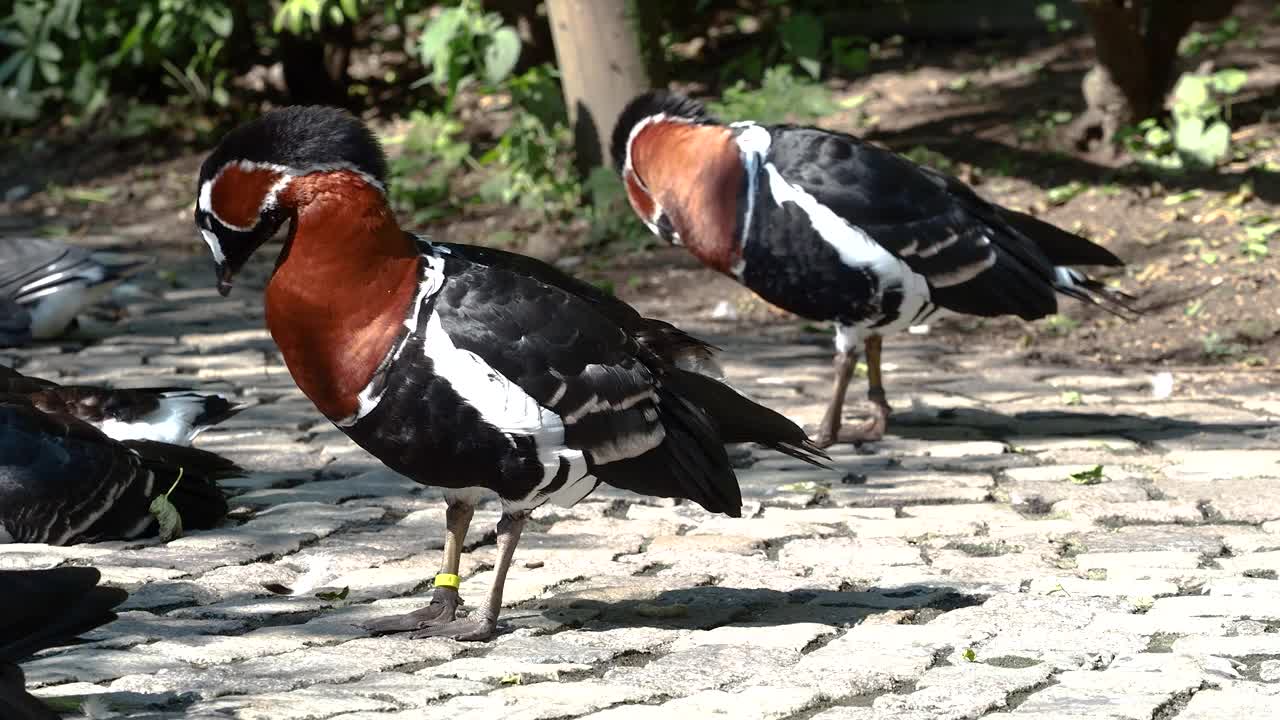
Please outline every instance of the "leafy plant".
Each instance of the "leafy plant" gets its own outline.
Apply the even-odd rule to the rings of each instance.
[[[1280,231],[1280,222],[1266,222],[1266,216],[1260,216],[1259,219],[1250,219],[1251,223],[1245,228],[1244,236],[1241,242],[1241,253],[1252,260],[1258,260],[1269,255],[1269,242],[1273,235]]]
[[[823,53],[824,31],[822,21],[812,14],[800,12],[790,15],[778,28],[782,47],[798,66],[816,80],[821,76],[821,57]]]
[[[454,208],[451,187],[453,173],[464,165],[470,156],[471,144],[456,139],[463,129],[462,123],[440,112],[428,114],[415,110],[411,115],[410,129],[401,141],[402,153],[390,163],[389,195],[396,206],[410,213],[415,224],[421,224],[449,214]]]
[[[1242,344],[1229,342],[1216,332],[1211,332],[1202,339],[1203,352],[1207,356],[1215,358],[1223,358],[1241,354],[1246,349]]]
[[[1230,67],[1210,75],[1187,73],[1180,78],[1173,91],[1172,123],[1167,126],[1154,118],[1145,119],[1135,127],[1118,133],[1118,139],[1141,163],[1165,169],[1179,170],[1189,167],[1212,167],[1231,156],[1230,97],[1239,92],[1247,81],[1247,72]]]
[[[84,116],[105,104],[108,93],[118,86],[136,88],[163,86],[192,102],[225,105],[227,74],[223,52],[235,21],[227,4],[213,0],[128,0],[106,3],[87,3],[80,0],[18,0],[11,15],[0,22],[0,43],[10,48],[10,56],[0,64],[0,118],[34,119],[45,102],[67,101]]]
[[[643,224],[631,209],[622,182],[617,173],[606,167],[597,167],[590,173],[583,186],[584,194],[589,201],[587,212],[589,223],[589,242],[594,245],[615,242],[624,242],[633,249],[643,250],[657,244],[657,238]]]
[[[354,22],[360,18],[360,0],[284,0],[277,10],[273,23],[273,30],[278,33],[285,29],[294,34],[302,34],[308,27],[313,31],[319,31],[326,20],[334,25],[340,25],[346,22]]]
[[[764,123],[775,123],[791,118],[799,120],[815,118],[833,112],[837,109],[827,89],[822,85],[794,77],[789,66],[777,66],[766,71],[760,88],[751,90],[743,80],[725,90],[720,100],[709,104],[713,112],[730,119],[750,119]]]
[[[450,108],[459,90],[476,81],[482,81],[491,89],[510,76],[518,61],[521,48],[520,37],[513,27],[505,24],[498,13],[484,11],[479,0],[462,0],[458,5],[443,9],[425,28],[418,46],[420,59],[430,72],[421,82],[432,83],[445,97]]]
[[[871,58],[871,42],[868,38],[860,36],[851,36],[847,37],[837,37],[832,40],[831,47],[832,62],[838,67],[853,74],[860,74],[866,71],[870,64]]]
[[[479,158],[480,163],[493,169],[496,174],[479,189],[482,199],[506,203],[516,202],[523,207],[553,211],[576,204],[581,195],[581,187],[570,165],[562,160],[572,147],[572,135],[568,127],[555,70],[544,64],[511,79],[508,85],[514,110],[511,125],[503,134],[495,146]]]
[[[1035,11],[1036,15],[1045,25],[1049,32],[1054,33],[1066,32],[1070,30],[1074,27],[1075,23],[1072,19],[1061,17],[1057,6],[1051,2],[1041,2],[1036,6]]]
[[[1201,166],[1211,167],[1229,155],[1231,132],[1218,98],[1237,93],[1247,80],[1246,72],[1236,69],[1224,69],[1210,76],[1187,74],[1182,76],[1174,90],[1173,127],[1173,143],[1183,158]],[[1226,107],[1225,116],[1229,120],[1229,106]]]
[[[1195,30],[1188,32],[1179,43],[1178,53],[1184,57],[1193,57],[1205,52],[1218,53],[1225,45],[1239,37],[1241,33],[1241,24],[1239,19],[1235,17],[1228,17],[1222,21],[1218,27],[1206,33]]]

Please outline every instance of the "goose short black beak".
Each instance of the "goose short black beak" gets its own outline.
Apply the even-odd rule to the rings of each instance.
[[[215,270],[217,289],[221,296],[226,297],[228,296],[232,288],[233,271],[228,267],[226,263],[216,263]]]

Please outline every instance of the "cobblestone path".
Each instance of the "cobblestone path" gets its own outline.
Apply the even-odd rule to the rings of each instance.
[[[693,506],[603,489],[573,509],[540,509],[522,541],[506,591],[505,633],[487,644],[366,636],[359,622],[417,607],[437,566],[444,531],[441,496],[385,470],[322,420],[295,388],[261,323],[260,300],[246,287],[225,301],[206,290],[179,290],[134,301],[124,328],[76,353],[47,348],[0,354],[26,372],[55,379],[126,384],[199,384],[258,404],[200,439],[199,446],[228,455],[253,472],[233,484],[233,522],[171,542],[102,543],[63,548],[16,544],[0,550],[6,568],[90,562],[132,594],[119,621],[92,634],[90,643],[43,656],[26,665],[29,683],[45,696],[95,695],[119,717],[387,720],[425,717],[488,720],[681,718],[864,720],[1111,718],[1202,720],[1280,717],[1280,392],[1260,374],[1220,375],[1211,393],[1176,371],[1172,396],[1156,397],[1149,376],[1030,365],[1014,351],[949,347],[927,336],[903,336],[886,344],[889,392],[897,410],[886,441],[860,451],[840,446],[830,473],[746,446],[735,450],[746,501],[743,520],[712,516]],[[829,348],[818,339],[720,334],[685,323],[722,345],[729,377],[743,390],[805,422],[817,421],[828,390]],[[464,597],[478,601],[492,574],[494,504],[479,510],[462,567]],[[298,589],[293,596],[272,594],[271,582]],[[347,587],[343,601],[319,597]]]

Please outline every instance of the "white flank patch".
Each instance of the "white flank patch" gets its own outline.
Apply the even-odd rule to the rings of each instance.
[[[565,447],[565,426],[559,415],[541,406],[516,383],[511,381],[473,352],[458,348],[443,328],[438,314],[433,312],[426,320],[424,339],[424,354],[431,358],[437,374],[448,382],[464,401],[477,410],[485,421],[507,434],[530,436],[536,443],[539,459],[544,468],[543,480],[524,500],[506,505],[514,509],[525,509],[535,507],[547,501],[566,506],[578,501],[595,486],[595,479],[587,475],[586,464],[583,452]],[[560,458],[567,460],[570,466],[567,481],[554,493],[544,499],[541,490],[551,483],[560,469]]]
[[[747,201],[742,226],[740,243],[744,248],[750,237],[750,229],[755,207],[755,201],[758,190],[758,169],[765,158],[771,145],[771,137],[767,129],[752,122],[738,122],[730,126],[744,129],[734,138],[741,152],[741,157],[748,184],[746,195]],[[741,260],[731,268],[732,274],[740,280],[745,269],[745,262]]]
[[[116,440],[148,440],[178,445],[189,445],[203,428],[195,428],[194,419],[203,411],[205,396],[190,392],[174,392],[165,394],[156,410],[134,422],[126,422],[108,418],[100,423],[95,423],[103,433]]]
[[[766,163],[765,168],[770,180],[769,191],[780,208],[785,201],[795,203],[809,218],[812,226],[823,240],[836,250],[842,263],[851,268],[867,268],[879,278],[882,296],[889,288],[901,287],[904,296],[895,321],[877,329],[884,333],[898,328],[903,322],[909,323],[930,300],[929,281],[912,270],[908,264],[874,241],[866,232],[852,225],[807,192],[787,181],[772,163]]]
[[[488,488],[480,486],[474,486],[463,488],[443,488],[443,494],[447,503],[456,503],[460,502],[474,507],[487,499],[495,497],[496,493]]]

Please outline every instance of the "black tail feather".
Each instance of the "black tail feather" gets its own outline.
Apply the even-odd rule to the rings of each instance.
[[[1101,282],[1075,270],[1067,269],[1066,273],[1070,276],[1071,283],[1057,282],[1053,287],[1060,293],[1100,308],[1127,321],[1132,321],[1143,313],[1133,305],[1137,298],[1120,290],[1108,287]]]
[[[1035,244],[1054,265],[1085,265],[1124,266],[1123,261],[1107,249],[1083,237],[1062,229],[1024,213],[996,206],[999,217],[1020,234]]]
[[[736,518],[741,515],[741,493],[724,445],[720,441],[715,423],[700,406],[686,400],[673,388],[661,388],[658,407],[665,437],[658,446],[639,456],[613,460],[601,465],[589,464],[590,471],[609,485],[648,496],[682,498],[693,500],[710,512],[720,512]]]
[[[668,382],[681,394],[705,410],[717,424],[723,442],[757,442],[789,456],[819,467],[830,467],[822,461],[830,459],[823,450],[812,443],[800,427],[782,415],[751,400],[724,383],[697,373],[676,369],[668,375]]]

